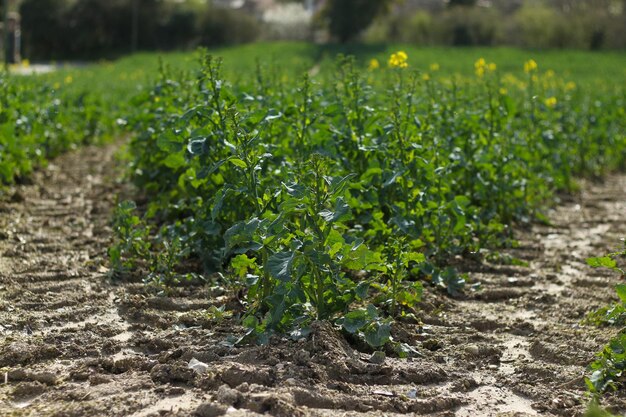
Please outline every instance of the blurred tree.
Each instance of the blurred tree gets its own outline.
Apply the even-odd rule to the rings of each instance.
[[[474,6],[477,2],[477,0],[449,0],[448,6],[449,5],[450,7],[459,6]]]
[[[389,11],[389,9],[394,0],[328,0],[325,5],[322,11],[322,16],[326,18],[330,34],[341,42],[344,43],[353,39],[370,25],[376,17]]]

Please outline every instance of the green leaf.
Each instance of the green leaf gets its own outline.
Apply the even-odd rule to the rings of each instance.
[[[350,212],[350,208],[343,198],[344,197],[340,197],[336,200],[334,212],[329,210],[324,210],[318,213],[326,222],[331,223],[341,220],[345,219]]]
[[[236,275],[240,278],[244,278],[250,269],[254,269],[256,266],[256,258],[249,258],[246,254],[241,254],[233,258],[231,262],[231,266]]]
[[[206,144],[207,138],[192,138],[189,142],[187,148],[188,152],[194,155],[200,154],[204,152],[206,148]]]
[[[414,262],[418,264],[424,263],[426,259],[424,254],[420,252],[407,252],[402,254],[402,258],[404,266],[408,266],[410,262]]]
[[[616,285],[616,291],[618,296],[622,302],[622,303],[626,304],[626,284],[620,284]]]
[[[259,219],[254,218],[246,222],[239,222],[234,225],[225,232],[224,237],[226,244],[226,250],[228,251],[238,245],[245,243],[249,243],[253,241],[253,236],[257,229],[260,223]]]
[[[170,153],[176,153],[180,152],[183,148],[183,144],[181,139],[177,137],[171,132],[167,132],[158,136],[156,143],[159,148],[165,152]]]
[[[387,269],[380,253],[369,250],[363,243],[356,248],[350,251],[344,258],[342,263],[345,268],[353,270],[365,270],[385,272],[387,271]]]
[[[218,192],[215,196],[213,203],[213,206],[211,212],[211,216],[212,220],[214,220],[218,217],[222,207],[225,194],[225,189],[223,188],[218,191]]]
[[[342,325],[343,329],[349,333],[354,334],[358,332],[362,328],[371,320],[367,311],[363,309],[351,311],[344,316]]]
[[[182,167],[186,165],[186,162],[184,156],[180,153],[175,153],[168,155],[163,161],[164,165],[170,168],[175,169]]]
[[[291,280],[291,273],[295,256],[295,252],[278,252],[269,257],[267,261],[267,265],[268,271],[272,277],[284,282]]]
[[[361,281],[357,286],[355,290],[355,294],[359,299],[364,300],[367,296],[369,289],[371,285],[370,282],[366,281]]]
[[[602,257],[593,257],[589,258],[586,260],[588,265],[592,267],[604,267],[612,269],[615,269],[617,264],[615,260],[610,257],[606,256]]]
[[[335,177],[330,181],[331,187],[330,193],[333,195],[336,195],[342,192],[349,185],[349,181],[357,175],[352,173],[342,177]]]
[[[229,158],[228,160],[234,165],[240,168],[245,169],[247,168],[247,164],[242,160],[238,158]]]
[[[391,326],[389,322],[384,322],[382,323],[373,323],[366,328],[364,333],[366,342],[373,347],[378,347],[382,346],[387,343],[390,339],[391,333]]]

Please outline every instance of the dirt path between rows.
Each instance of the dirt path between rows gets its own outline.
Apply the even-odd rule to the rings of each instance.
[[[409,415],[472,416],[581,415],[585,405],[583,375],[594,354],[611,336],[611,330],[579,325],[586,312],[612,301],[616,275],[586,267],[584,258],[614,249],[626,232],[626,176],[613,176],[603,184],[583,184],[584,191],[549,214],[553,224],[519,232],[520,247],[506,253],[527,262],[529,266],[484,265],[466,269],[472,279],[482,282],[482,289],[455,301],[436,291],[427,290],[419,323],[401,323],[395,327],[394,338],[416,348],[418,356],[405,360],[388,357],[381,363],[372,360],[368,352],[359,352],[328,324],[316,323],[312,335],[304,340],[275,339],[271,346],[233,347],[228,338],[242,330],[229,319],[218,320],[207,311],[225,300],[217,288],[187,286],[170,298],[156,297],[138,283],[111,283],[106,277],[106,248],[110,238],[108,223],[116,192],[114,146],[102,148],[89,147],[62,157],[34,176],[33,185],[18,186],[0,206],[0,416],[160,416],[246,416],[266,413],[275,416],[382,416]],[[618,410],[626,411],[626,401],[616,396],[609,400]],[[200,373],[187,368],[193,358],[202,362]]]

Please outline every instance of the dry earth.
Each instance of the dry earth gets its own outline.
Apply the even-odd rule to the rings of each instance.
[[[17,186],[0,205],[0,416],[22,416],[250,416],[260,414],[279,416],[388,416],[404,415],[475,416],[581,415],[586,402],[583,378],[587,365],[612,332],[579,324],[587,312],[612,301],[616,275],[586,267],[584,258],[614,249],[626,232],[626,176],[613,176],[602,184],[583,184],[584,191],[549,214],[553,224],[518,232],[521,245],[507,253],[529,263],[528,267],[494,265],[466,266],[471,279],[482,282],[482,289],[453,300],[436,291],[427,291],[420,315],[421,323],[400,323],[394,330],[395,339],[413,345],[419,356],[405,360],[388,357],[380,364],[367,352],[360,352],[329,324],[315,323],[313,333],[305,340],[274,339],[270,346],[234,347],[227,342],[229,336],[241,334],[241,329],[229,320],[213,321],[206,311],[227,297],[208,287],[185,287],[169,298],[154,296],[139,283],[112,283],[106,276],[106,248],[110,238],[109,217],[118,188],[114,181],[115,147],[100,148],[89,147],[60,158],[35,175],[32,184]],[[607,400],[618,410],[626,412],[626,400],[616,395]],[[187,368],[191,359],[203,361],[202,373]]]

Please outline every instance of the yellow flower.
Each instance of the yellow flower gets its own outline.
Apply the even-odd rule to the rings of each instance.
[[[481,56],[474,64],[475,70],[477,75],[480,77],[482,77],[483,76],[485,71],[484,70],[486,65],[486,61]]]
[[[537,75],[532,75],[531,80],[532,78],[532,81],[536,83],[537,81],[538,83],[539,79]]]
[[[425,81],[429,81],[430,79],[430,75],[428,73],[424,73],[422,76],[422,79]]]
[[[56,90],[60,89],[60,85],[61,86],[59,82],[55,82],[53,85],[53,88]]]
[[[576,84],[573,82],[571,81],[566,83],[565,88],[566,91],[571,91],[575,89],[576,89]]]
[[[23,59],[21,63],[23,68],[29,68],[30,66],[30,61],[27,59]]]
[[[544,100],[545,105],[548,107],[552,108],[556,106],[557,102],[557,101],[556,97],[549,97]]]
[[[495,63],[487,63],[484,58],[480,58],[475,62],[474,66],[475,68],[475,72],[478,77],[482,77],[488,72],[493,72],[495,71],[497,67]]]
[[[485,66],[481,64],[481,60],[482,60],[483,63],[485,61],[481,58],[480,60],[475,63],[475,72],[478,77],[483,77],[485,73]]]
[[[69,76],[66,76],[64,80],[65,84],[71,84],[73,81],[73,77],[71,75],[67,75]]]
[[[507,95],[508,91],[506,88],[502,87],[499,89],[499,93],[502,95]]]
[[[524,63],[524,72],[529,74],[530,73],[536,71],[538,67],[537,63],[532,59],[530,59]]]
[[[430,71],[433,72],[439,71],[440,67],[438,63],[432,63],[430,66]]]
[[[368,70],[372,71],[377,69],[380,68],[380,64],[378,60],[374,58],[369,61]]]
[[[159,103],[161,100],[159,96],[155,96],[153,100],[154,100],[155,103]]]
[[[550,78],[554,77],[555,73],[552,69],[550,69],[545,72],[545,76],[546,78]]]
[[[399,51],[397,52],[392,54],[389,59],[388,63],[389,67],[394,68],[407,68],[408,66],[407,59],[408,61],[408,55],[403,51]]]

